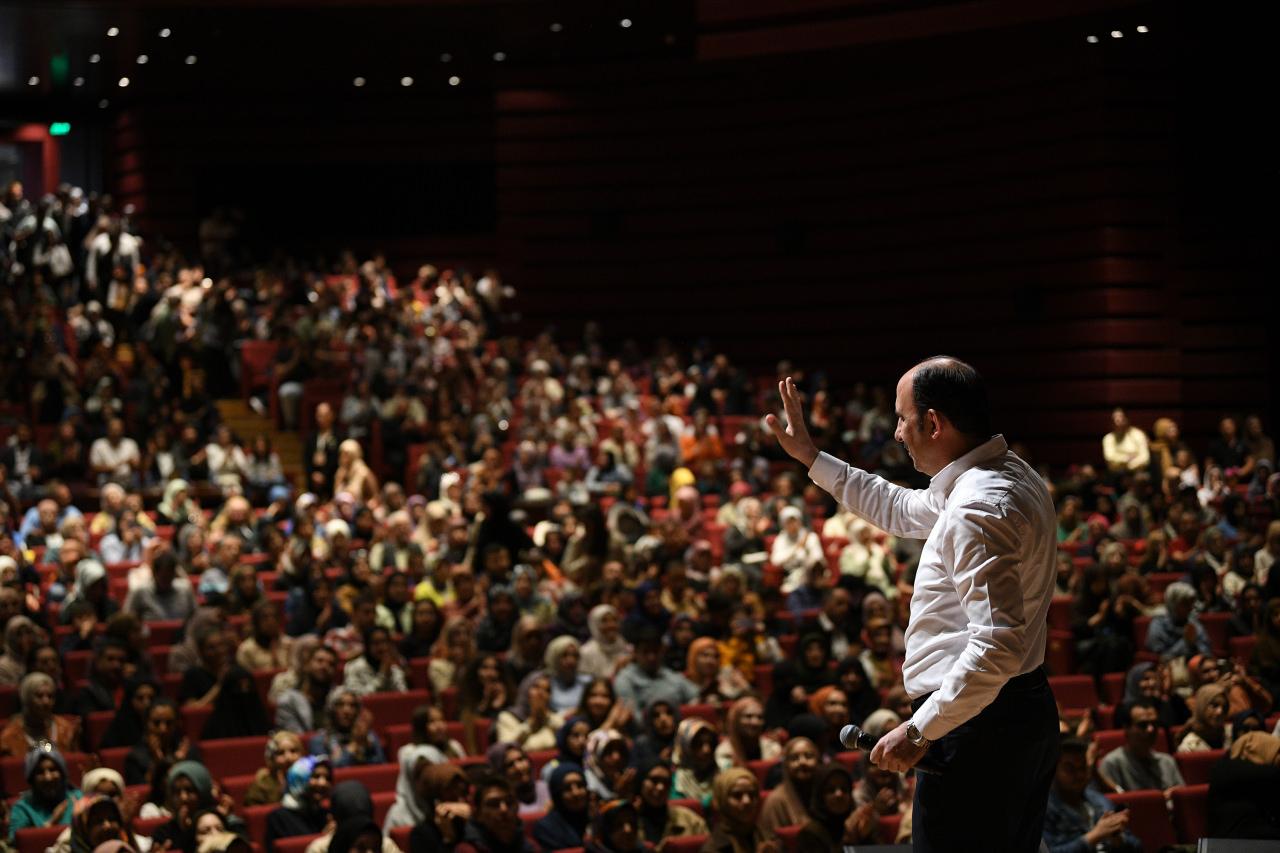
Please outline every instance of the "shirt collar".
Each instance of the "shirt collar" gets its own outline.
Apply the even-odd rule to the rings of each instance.
[[[960,476],[968,470],[983,462],[1006,453],[1008,448],[1003,435],[997,434],[987,441],[947,465],[933,477],[930,483],[929,490],[941,504],[945,503]]]

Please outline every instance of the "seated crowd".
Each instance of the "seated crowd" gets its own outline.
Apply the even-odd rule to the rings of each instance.
[[[758,414],[777,407],[772,376],[757,380],[706,348],[609,351],[595,327],[577,344],[511,332],[500,278],[426,266],[401,286],[381,258],[359,265],[348,255],[323,274],[290,262],[209,276],[165,246],[147,254],[108,198],[85,199],[70,189],[31,206],[11,187],[4,197],[2,319],[5,446],[0,451],[0,707],[10,716],[0,735],[8,843],[18,849],[38,828],[41,848],[213,851],[253,842],[268,850],[595,850],[816,851],[910,838],[913,776],[881,771],[838,743],[839,728],[854,721],[876,737],[912,714],[900,675],[918,542],[895,539],[839,507],[798,473],[761,429]],[[1089,703],[1061,692],[1063,743],[1044,836],[1051,850],[1136,849],[1155,842],[1116,801],[1148,789],[1174,804],[1195,793],[1183,768],[1205,773],[1208,832],[1237,837],[1279,837],[1280,750],[1274,706],[1280,683],[1280,541],[1272,447],[1257,418],[1223,418],[1220,437],[1198,454],[1181,442],[1173,421],[1157,421],[1150,440],[1118,410],[1103,444],[1104,467],[1082,464],[1048,480],[1059,509],[1059,585],[1047,664],[1056,688],[1082,672]],[[808,395],[809,431],[822,448],[904,484],[921,485],[900,445],[887,392],[859,387],[838,403],[824,377],[779,365]],[[302,458],[282,462],[264,433],[245,444],[210,400],[243,390],[284,429],[304,429]]]

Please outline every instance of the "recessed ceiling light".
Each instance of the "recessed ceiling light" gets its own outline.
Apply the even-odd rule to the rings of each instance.
[[[118,82],[118,86],[122,88],[128,87],[130,84],[130,79],[127,77],[121,77]]]
[[[1110,34],[1112,38],[1118,39],[1123,37],[1123,32],[1119,30],[1113,30]]]
[[[185,64],[189,65],[193,65],[197,63],[197,55],[188,55],[185,59]]]
[[[1086,39],[1087,42],[1091,44],[1095,44],[1099,42],[1099,38],[1095,35],[1089,35]]]
[[[443,63],[448,63],[452,61],[452,54],[446,52],[440,55],[440,61]]]
[[[409,87],[413,85],[414,81],[411,76],[405,76],[400,79],[400,84],[404,87]]]
[[[119,35],[119,28],[114,26],[113,26],[108,29],[107,34],[108,37],[115,37]]]
[[[1135,32],[1144,34],[1149,32],[1149,28],[1144,25],[1138,25]]]
[[[558,22],[554,22],[550,24],[550,31],[554,33],[560,33],[563,29],[563,25]]]
[[[147,54],[143,54],[138,56],[136,60],[137,64],[141,65],[145,65],[150,60]]]
[[[356,87],[363,87],[367,82],[365,78],[361,76],[356,76],[353,81],[353,85]]]
[[[109,101],[106,99],[101,99],[98,104],[99,108],[106,109],[109,105]]]
[[[95,53],[90,55],[89,60],[90,64],[96,64],[100,62],[101,58],[100,54]]]
[[[460,77],[456,76],[451,76],[448,81],[450,86],[458,86],[461,82]]]
[[[630,18],[624,18],[620,20],[619,25],[623,28],[629,28],[632,26],[632,22]]]
[[[159,36],[162,38],[168,38],[171,34],[171,29],[166,27],[167,28],[162,28],[159,32]]]
[[[506,57],[505,52],[498,51],[493,54],[493,60],[496,62],[501,62],[505,61]]]
[[[40,82],[40,77],[32,75],[27,81],[29,86],[37,86]]]
[[[82,77],[76,77],[73,82],[74,87],[82,87],[86,80]]]

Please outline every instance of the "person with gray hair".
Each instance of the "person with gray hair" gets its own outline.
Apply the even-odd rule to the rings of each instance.
[[[54,714],[57,689],[53,678],[42,672],[31,672],[22,679],[19,688],[21,708],[0,731],[0,755],[25,756],[31,749],[48,742],[64,753],[78,751],[82,724],[77,716]]]
[[[1196,654],[1211,654],[1212,649],[1206,630],[1193,611],[1196,593],[1192,586],[1184,582],[1175,582],[1165,589],[1166,612],[1153,618],[1146,637],[1146,649],[1160,655],[1162,660],[1191,657]]]

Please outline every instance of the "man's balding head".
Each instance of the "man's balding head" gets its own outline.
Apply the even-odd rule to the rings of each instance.
[[[894,438],[906,447],[918,471],[932,476],[952,461],[988,439],[992,433],[985,384],[980,374],[969,364],[951,356],[935,356],[919,362],[899,380],[895,400],[898,423]]]

